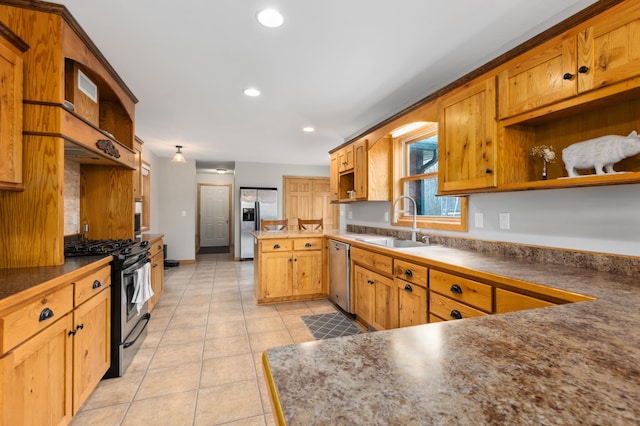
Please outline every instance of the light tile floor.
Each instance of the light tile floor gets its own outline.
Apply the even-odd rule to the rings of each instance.
[[[300,317],[314,314],[335,312],[334,306],[326,300],[287,303],[265,306],[256,306],[253,290],[253,262],[234,262],[231,254],[198,255],[196,265],[183,265],[167,270],[165,277],[165,293],[154,310],[145,341],[123,377],[102,381],[71,422],[73,426],[86,425],[275,425],[260,355],[266,348],[314,340]]]

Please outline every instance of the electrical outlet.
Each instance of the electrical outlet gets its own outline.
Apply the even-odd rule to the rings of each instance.
[[[72,213],[72,223],[73,225],[77,225],[78,223],[78,213],[74,213],[76,212]]]
[[[351,211],[349,211],[348,214],[348,219],[352,219],[353,215]]]
[[[483,218],[483,213],[475,213],[475,228],[482,228],[484,227]]]
[[[500,213],[499,216],[499,225],[500,229],[506,230],[510,229],[510,213]]]
[[[384,220],[385,222],[389,222],[389,212],[387,211],[385,212],[384,213]]]
[[[182,210],[181,215],[182,217],[186,217],[187,213],[186,210]]]

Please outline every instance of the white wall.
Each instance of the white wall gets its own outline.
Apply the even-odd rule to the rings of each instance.
[[[152,210],[158,212],[158,224],[157,229],[152,218],[152,227],[154,232],[162,233],[166,236],[164,240],[168,250],[168,258],[174,260],[195,260],[196,206],[196,169],[194,160],[188,160],[185,164],[173,163],[170,159],[158,158],[152,168],[152,180],[158,182],[158,207]],[[154,198],[152,189],[152,203]]]
[[[494,241],[498,241],[635,256],[640,256],[640,184],[627,185],[530,191],[507,193],[474,194],[469,197],[469,233],[424,231],[435,234],[445,234]],[[390,210],[390,202],[362,202],[345,205],[343,221],[350,224],[387,228],[391,227],[384,214]],[[499,213],[510,212],[510,230],[499,230]],[[475,213],[483,214],[484,228],[475,228]]]
[[[308,166],[285,164],[274,164],[243,162],[236,162],[235,177],[235,192],[238,192],[240,187],[274,187],[278,189],[278,216],[282,218],[282,194],[283,176],[308,176],[329,177],[329,166]],[[239,241],[240,237],[238,219],[240,214],[239,200],[235,195],[233,212],[234,216],[234,256],[239,258],[240,252]]]

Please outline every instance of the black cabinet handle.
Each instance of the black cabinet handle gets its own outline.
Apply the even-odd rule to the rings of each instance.
[[[100,288],[102,284],[101,283],[99,280],[96,280],[93,282],[92,289],[96,289]]]
[[[404,290],[408,292],[412,292],[412,288],[411,285],[407,284],[406,286],[405,284]]]
[[[367,280],[367,282],[371,285],[373,285],[375,282],[372,280]]]
[[[84,328],[84,324],[79,324],[76,326],[76,330],[80,330]]]
[[[451,318],[456,319],[454,320],[462,319],[462,314],[457,310],[452,310],[450,314]]]
[[[76,335],[77,332],[74,330],[72,330],[68,332],[68,336],[72,336]]]
[[[53,317],[54,315],[53,311],[51,309],[47,308],[46,308],[42,310],[39,316],[39,321],[41,322],[49,319]]]
[[[494,171],[490,168],[486,168],[485,173],[488,174],[492,174],[493,172]]]
[[[582,65],[584,66],[579,67],[578,72],[582,74],[584,74],[588,72],[589,71],[589,67]]]
[[[305,244],[306,249],[307,248],[308,248],[312,246],[312,244],[308,242]]]
[[[275,249],[278,249],[282,247],[278,244],[276,244],[272,247]]]
[[[411,270],[410,269],[406,269],[408,270],[405,270],[404,275],[410,278],[413,277],[413,274]]]
[[[456,284],[454,284],[450,287],[450,291],[453,293],[458,294],[462,294],[462,290],[460,286]]]
[[[297,262],[297,258],[294,258],[293,261],[296,262]]]
[[[563,79],[566,80],[571,80],[573,78],[573,74],[569,73],[565,73],[563,76]]]

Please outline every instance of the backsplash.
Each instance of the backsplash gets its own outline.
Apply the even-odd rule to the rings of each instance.
[[[466,238],[430,234],[425,232],[417,235],[418,241],[423,236],[428,236],[431,244],[433,244],[492,255],[498,255],[544,263],[552,263],[624,275],[633,276],[640,274],[640,257],[618,255],[533,246],[507,242],[488,241]],[[411,231],[406,231],[347,224],[347,231],[350,232],[383,235],[404,239],[411,239]]]
[[[79,219],[80,211],[80,164],[70,160],[65,159],[64,164],[64,235],[78,234],[80,231]],[[75,216],[75,223],[74,223],[74,214]]]

